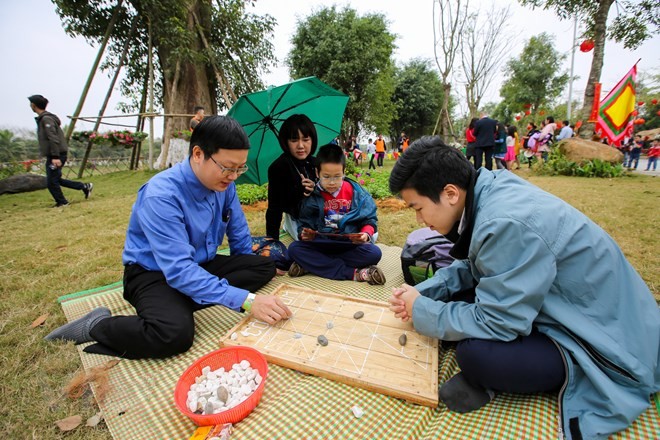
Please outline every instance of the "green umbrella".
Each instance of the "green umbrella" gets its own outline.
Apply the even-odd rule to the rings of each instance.
[[[268,181],[268,168],[274,160],[282,154],[278,139],[279,128],[288,117],[294,114],[305,114],[314,122],[317,132],[319,146],[326,144],[339,134],[345,108],[349,97],[329,86],[315,77],[307,77],[283,85],[252,93],[242,95],[229,111],[228,115],[236,119],[245,129],[249,137],[251,145],[248,156],[249,170],[239,178],[238,183],[255,183],[261,185]]]

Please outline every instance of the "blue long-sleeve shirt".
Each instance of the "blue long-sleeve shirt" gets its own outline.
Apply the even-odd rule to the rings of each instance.
[[[203,186],[194,173],[188,160],[156,175],[141,187],[131,213],[123,255],[123,264],[138,264],[148,270],[163,272],[168,284],[200,304],[219,304],[238,311],[250,292],[229,285],[226,279],[220,279],[199,266],[214,259],[226,232],[232,255],[252,253],[250,232],[237,195],[235,184],[231,184],[224,192],[212,191]]]

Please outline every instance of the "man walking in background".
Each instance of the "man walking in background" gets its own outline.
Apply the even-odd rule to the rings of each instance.
[[[49,101],[41,95],[33,95],[28,98],[32,110],[38,115],[35,119],[37,123],[37,133],[40,151],[41,155],[46,157],[46,169],[47,187],[56,202],[55,207],[60,207],[70,205],[63,193],[61,187],[64,187],[83,191],[86,200],[92,192],[93,184],[62,179],[62,169],[67,160],[68,146],[61,127],[60,119],[55,115],[45,110]]]
[[[475,144],[475,150],[476,154],[475,159],[475,167],[477,170],[483,165],[487,170],[492,170],[492,160],[495,141],[496,127],[497,121],[488,117],[485,113],[482,113],[480,119],[474,123],[474,135],[476,139]],[[485,156],[485,164],[484,161],[484,154]]]

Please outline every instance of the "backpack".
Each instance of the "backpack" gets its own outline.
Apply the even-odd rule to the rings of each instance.
[[[415,285],[429,278],[439,269],[448,266],[453,263],[454,259],[448,253],[455,244],[438,232],[433,231],[429,228],[422,228],[409,234],[404,245],[401,256],[401,262],[402,270],[405,282],[410,285]]]
[[[258,255],[271,258],[275,263],[276,267],[281,270],[288,270],[291,264],[291,262],[288,257],[287,247],[281,241],[272,239],[272,238],[264,236],[257,237],[252,237],[252,250],[255,255]]]

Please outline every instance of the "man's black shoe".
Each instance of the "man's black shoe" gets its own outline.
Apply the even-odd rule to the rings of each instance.
[[[93,183],[89,182],[91,183],[88,183],[84,184],[83,192],[85,196],[85,199],[88,199],[93,189]]]

